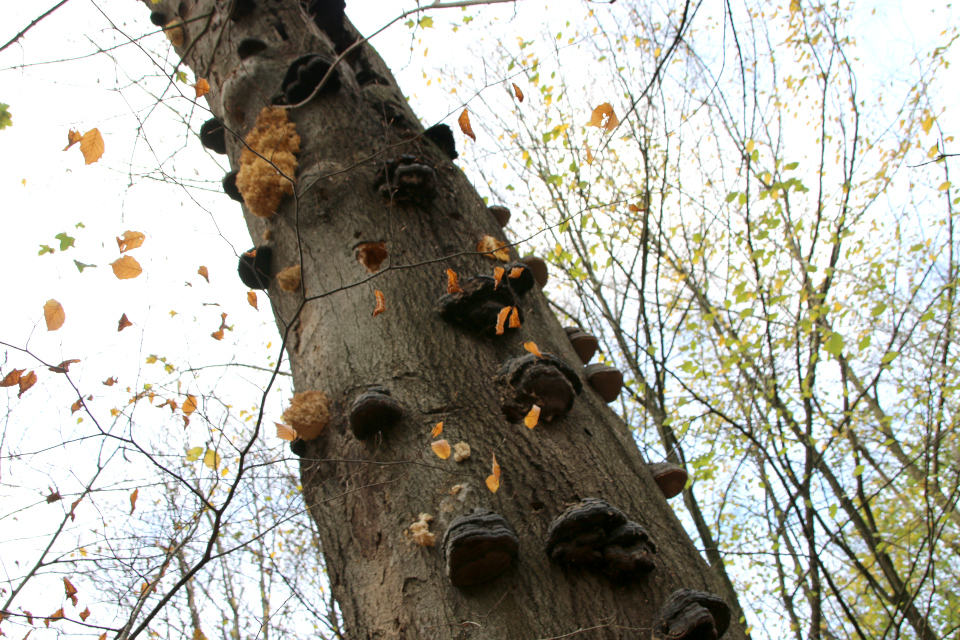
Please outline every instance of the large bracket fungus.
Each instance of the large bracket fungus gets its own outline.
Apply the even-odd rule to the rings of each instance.
[[[590,385],[601,397],[605,402],[609,403],[614,401],[619,397],[623,384],[623,376],[622,372],[615,368],[599,363],[585,367],[585,375]]]
[[[294,59],[287,71],[281,85],[281,89],[285,104],[296,105],[308,99],[332,67],[334,61],[328,57],[314,52]],[[322,95],[337,92],[340,88],[340,80],[338,71],[334,70],[317,95]]]
[[[539,284],[541,288],[545,287],[549,277],[547,265],[543,259],[531,254],[521,258],[521,261],[528,265],[531,269],[533,273],[535,281]]]
[[[226,133],[223,124],[216,118],[212,118],[203,123],[200,129],[199,135],[201,143],[204,147],[214,152],[222,155],[227,153],[226,144]]]
[[[724,600],[715,595],[691,589],[682,589],[674,592],[661,609],[659,617],[654,626],[654,637],[666,640],[717,640],[723,636],[729,626],[731,616],[729,607]]]
[[[500,515],[485,509],[475,509],[469,514],[458,517],[448,527],[443,540],[446,558],[447,574],[454,586],[464,587],[488,581],[500,575],[510,566],[517,556],[519,545],[518,537],[508,522]]]
[[[499,314],[506,307],[517,308],[519,317],[522,321],[522,312],[517,305],[517,295],[510,286],[505,277],[498,287],[495,279],[488,276],[476,276],[460,283],[461,291],[447,294],[441,297],[438,303],[438,311],[445,321],[479,334],[496,335]],[[514,331],[513,327],[505,326],[504,332]]]
[[[378,173],[375,183],[381,195],[386,199],[397,203],[408,204],[433,201],[437,195],[437,179],[435,170],[430,166],[420,163],[420,157],[408,154],[404,154],[388,160]]]
[[[506,207],[496,205],[488,207],[489,212],[497,222],[500,228],[506,228],[511,216],[510,210]]]
[[[457,151],[454,137],[451,128],[447,125],[441,123],[428,128],[424,131],[423,136],[433,142],[452,160],[456,159],[459,155]]]
[[[391,397],[388,389],[378,386],[374,386],[357,396],[351,404],[349,419],[350,428],[357,439],[364,440],[383,430],[389,429],[403,417],[403,407],[397,400]]]
[[[552,561],[564,567],[576,567],[602,572],[617,582],[633,581],[655,569],[654,556],[656,549],[648,534],[639,524],[629,521],[621,511],[601,500],[594,498],[585,498],[579,503],[569,508],[554,521],[549,528],[546,552]]]
[[[578,327],[566,327],[565,330],[574,349],[583,363],[587,365],[597,351],[599,344],[597,338],[591,334],[584,332]]]
[[[556,416],[564,415],[572,408],[575,399],[583,390],[582,382],[575,371],[568,364],[558,357],[551,354],[528,354],[511,360],[502,365],[498,373],[498,380],[507,386],[509,390],[503,404],[503,413],[513,420],[521,420],[536,405],[540,407],[540,419],[549,422]]]
[[[686,485],[688,479],[688,475],[685,469],[667,462],[660,462],[647,465],[649,470],[653,476],[655,481],[667,500],[681,493]]]
[[[245,202],[236,184],[238,170],[227,172],[222,180],[222,187],[224,192],[232,199],[241,203]]]
[[[244,285],[252,289],[266,290],[272,277],[272,249],[268,246],[260,246],[247,251],[239,257],[238,274]]]

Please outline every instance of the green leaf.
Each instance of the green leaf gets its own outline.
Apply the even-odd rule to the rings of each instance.
[[[61,232],[54,237],[60,241],[60,250],[63,251],[67,250],[69,248],[74,247],[75,238],[68,236],[65,232]]]
[[[9,106],[8,104],[0,103],[0,131],[12,125],[12,118],[10,113],[8,110]]]
[[[38,255],[41,256],[48,253],[52,254],[55,253],[55,249],[52,248],[47,245],[40,245],[40,250],[38,251]]]
[[[876,304],[871,311],[871,316],[876,317],[880,315],[886,310],[887,306],[886,304],[881,302]]]
[[[736,199],[739,194],[739,193],[735,191],[728,194],[725,199],[726,203],[731,203],[732,201]]]
[[[181,70],[182,71],[177,71],[175,74],[176,80],[182,83],[186,84],[188,80],[186,72]]]
[[[825,347],[828,352],[835,357],[839,357],[843,350],[844,346],[844,342],[842,337],[838,333],[834,332],[827,341]]]
[[[831,519],[835,518],[837,511],[838,508],[836,504],[834,504],[829,507],[829,514],[831,518]]]
[[[869,334],[859,341],[858,346],[859,350],[864,350],[870,346],[872,337]]]
[[[434,22],[432,17],[426,16],[419,20],[420,26],[426,28],[434,28]]]
[[[193,447],[187,451],[186,461],[191,462],[198,460],[200,456],[204,451],[204,447]]]
[[[85,224],[82,222],[78,222],[77,224],[76,222],[75,228],[85,228]]]
[[[404,23],[408,28],[412,28],[414,27],[416,23],[411,19]]]
[[[791,171],[797,169],[799,165],[799,162],[793,162],[786,165],[785,165],[784,169],[788,171]]]
[[[933,319],[935,315],[933,310],[931,310],[921,316],[920,319],[921,322],[925,322]]]
[[[206,466],[212,470],[215,470],[219,467],[221,459],[219,455],[216,451],[212,450],[207,450],[204,456],[203,462],[205,466]]]
[[[858,477],[859,476],[863,473],[865,469],[864,465],[860,464],[862,465],[857,465],[855,469],[854,470],[853,475]]]
[[[74,260],[74,262],[78,269],[81,274],[85,268],[96,268],[98,265],[91,264],[87,264]]]

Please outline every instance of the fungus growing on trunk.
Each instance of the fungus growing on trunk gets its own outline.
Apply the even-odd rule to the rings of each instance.
[[[357,259],[370,273],[374,273],[378,271],[383,263],[388,257],[388,253],[385,242],[366,242],[359,245],[356,250],[356,255]]]
[[[300,265],[293,265],[280,271],[277,275],[277,282],[282,290],[288,292],[296,292],[300,287],[302,278]]]
[[[573,347],[583,364],[588,364],[597,351],[599,345],[596,337],[583,331],[577,327],[566,327],[565,330]]]
[[[656,566],[654,559],[656,548],[647,531],[641,526],[634,522],[628,522],[609,533],[606,544],[603,548],[603,572],[612,580],[619,582],[626,582],[633,581],[653,571]]]
[[[682,589],[674,592],[661,609],[659,617],[654,626],[654,637],[666,640],[717,640],[723,636],[729,626],[731,616],[729,607],[723,599],[715,595],[691,589]]]
[[[417,522],[413,523],[408,530],[415,543],[419,546],[426,547],[433,547],[435,543],[436,535],[429,531],[429,525],[433,520],[433,516],[426,513],[421,513]]]
[[[475,333],[492,336],[497,334],[498,317],[504,308],[511,307],[517,309],[518,317],[522,323],[523,314],[517,303],[517,295],[511,287],[508,278],[503,279],[506,283],[498,287],[494,278],[487,276],[476,276],[459,283],[460,291],[443,295],[438,302],[438,310],[442,318],[446,321]],[[512,331],[517,327],[503,326],[503,333]]]
[[[389,429],[403,417],[403,407],[399,402],[391,397],[388,389],[375,385],[355,398],[350,409],[349,420],[350,427],[355,437],[360,440],[366,439],[381,431]]]
[[[648,464],[648,468],[661,491],[666,499],[670,499],[681,493],[686,485],[688,478],[687,472],[681,467],[672,464],[668,462],[660,462],[658,463]]]
[[[550,422],[554,417],[566,414],[572,408],[575,399],[582,391],[582,382],[575,371],[561,359],[551,354],[529,354],[510,360],[503,365],[498,372],[498,381],[507,386],[507,393],[502,407],[504,414],[512,420],[518,421],[523,419],[535,404],[540,407],[540,420]]]
[[[464,587],[492,580],[504,572],[510,566],[517,556],[519,545],[518,537],[508,522],[500,515],[485,509],[475,509],[470,513],[459,517],[452,521],[444,535],[443,542],[446,558],[447,574],[454,586]]]
[[[164,26],[168,22],[167,15],[164,13],[159,11],[155,11],[150,13],[150,20],[153,25],[160,27]]]
[[[501,228],[505,228],[510,220],[511,214],[509,208],[502,206],[491,206],[487,208],[489,212],[494,218],[500,227]]]
[[[433,168],[427,165],[419,163],[420,158],[409,154],[404,154],[391,159],[379,170],[375,182],[381,195],[387,200],[403,204],[412,204],[432,201],[437,195],[437,181],[436,174]]]
[[[237,53],[240,60],[244,60],[260,53],[267,49],[267,44],[261,40],[254,38],[245,38],[237,45]]]
[[[297,105],[308,99],[332,66],[334,61],[328,57],[316,53],[312,53],[300,57],[294,60],[289,67],[281,84],[281,88],[286,104]],[[323,95],[333,93],[339,90],[341,85],[338,71],[334,70],[317,95]]]
[[[265,107],[258,115],[255,125],[245,139],[246,144],[241,152],[240,167],[236,183],[246,205],[254,215],[264,218],[273,216],[285,196],[293,194],[293,181],[298,165],[296,155],[300,149],[300,139],[294,123],[290,122],[285,109]]]
[[[428,128],[424,131],[423,136],[434,143],[452,160],[456,159],[459,155],[456,149],[456,145],[452,130],[448,125],[441,123]]]
[[[535,281],[535,277],[533,271],[526,263],[520,261],[506,264],[502,267],[506,275],[505,281],[517,295],[523,296],[533,288]]]
[[[602,364],[598,363],[585,367],[585,375],[590,385],[601,397],[605,402],[609,403],[614,401],[618,398],[623,386],[623,374],[618,369]]]
[[[302,440],[307,441],[315,439],[323,432],[330,422],[330,400],[324,392],[319,390],[312,390],[294,394],[290,405],[282,415],[283,421],[293,427],[297,434]]]
[[[300,457],[306,455],[307,450],[307,446],[305,441],[301,438],[297,438],[290,442],[290,446],[291,452]]]
[[[203,123],[200,129],[199,136],[202,145],[206,148],[218,154],[226,154],[226,134],[222,123],[216,118],[212,118]]]
[[[238,274],[243,284],[251,289],[267,290],[272,276],[272,268],[271,264],[272,250],[269,246],[259,246],[248,251],[240,256],[238,267]]]
[[[549,277],[547,265],[543,259],[531,254],[521,258],[521,261],[529,266],[532,270],[535,281],[539,284],[541,288],[545,287]]]
[[[238,172],[237,170],[226,173],[222,181],[222,185],[224,192],[232,199],[241,203],[243,203],[243,198],[236,184]]]

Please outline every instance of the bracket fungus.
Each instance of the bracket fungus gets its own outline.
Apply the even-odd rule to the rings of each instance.
[[[717,640],[724,635],[729,626],[731,615],[729,606],[723,599],[715,595],[691,589],[682,589],[674,592],[661,609],[659,617],[654,626],[654,637],[666,640]]]
[[[456,145],[452,130],[448,125],[442,123],[430,127],[424,131],[423,136],[434,143],[452,160],[456,159],[459,155],[456,149]]]
[[[388,160],[378,173],[375,182],[381,195],[386,199],[399,203],[407,204],[433,201],[437,195],[437,179],[435,169],[419,162],[420,158],[409,154],[404,154]]]
[[[290,442],[290,446],[291,452],[299,457],[303,457],[307,452],[307,447],[306,443],[303,439],[299,437]]]
[[[506,207],[500,206],[491,206],[487,208],[489,212],[494,218],[500,227],[501,228],[506,228],[511,216],[510,210]]]
[[[597,338],[591,334],[583,331],[578,327],[566,327],[565,330],[573,347],[583,364],[588,364],[597,351],[599,344]]]
[[[521,258],[521,261],[529,266],[533,273],[535,281],[539,284],[541,288],[545,287],[549,277],[547,265],[543,259],[531,254]]]
[[[686,485],[688,479],[688,475],[685,469],[668,462],[660,462],[658,463],[648,464],[648,468],[661,491],[666,499],[670,499],[681,493]]]
[[[254,38],[243,38],[237,46],[237,53],[240,60],[245,60],[262,52],[267,49],[267,44],[261,40]]]
[[[535,277],[532,268],[522,261],[506,263],[503,267],[506,276],[505,281],[515,293],[520,296],[524,295],[533,288],[535,281]]]
[[[238,274],[243,284],[251,289],[267,290],[272,276],[272,268],[271,264],[272,250],[269,246],[260,246],[247,251],[239,257]]]
[[[585,375],[590,385],[601,397],[605,402],[609,403],[614,401],[618,398],[623,386],[623,376],[622,372],[615,368],[602,364],[598,363],[585,367]]]
[[[227,153],[226,144],[226,133],[223,124],[216,118],[212,118],[203,123],[200,129],[199,136],[202,145],[206,148],[214,152],[222,155]]]
[[[503,267],[505,274],[513,273],[516,268],[522,269],[515,279],[505,275],[498,284],[494,278],[487,276],[475,276],[457,284],[461,290],[443,295],[438,302],[438,312],[445,321],[476,333],[493,336],[520,328],[513,324],[508,325],[502,324],[498,333],[498,323],[501,312],[506,308],[511,307],[516,310],[518,325],[522,324],[523,312],[518,303],[518,298],[528,291],[532,285],[530,269],[523,263],[509,263]]]
[[[357,439],[362,440],[366,439],[380,431],[388,429],[398,422],[403,416],[403,407],[397,400],[391,397],[388,389],[379,386],[375,386],[360,394],[352,402],[349,415],[350,428]]]
[[[635,580],[655,569],[654,556],[656,549],[647,532],[639,524],[628,521],[626,516],[618,509],[601,500],[594,498],[585,498],[555,519],[549,528],[546,552],[552,561],[562,566],[583,568],[593,571],[601,571],[613,580],[622,582]]]
[[[224,192],[232,199],[241,203],[243,203],[243,198],[236,184],[236,182],[238,171],[234,170],[227,173],[222,180],[222,187]]]
[[[164,26],[168,21],[166,14],[162,12],[158,11],[153,11],[150,15],[150,20],[153,25],[160,27]]]
[[[508,569],[518,555],[519,539],[510,524],[500,515],[485,509],[475,509],[470,513],[459,517],[453,520],[444,534],[443,545],[445,549],[447,574],[454,586],[464,587],[492,580]]]
[[[498,381],[506,385],[509,390],[503,405],[504,414],[513,420],[523,419],[536,404],[540,408],[540,419],[549,422],[555,417],[566,414],[572,407],[576,396],[582,392],[583,384],[575,371],[568,364],[558,357],[551,354],[529,354],[507,361],[498,371]]]
[[[281,89],[286,104],[297,105],[308,99],[332,67],[334,61],[328,57],[314,52],[300,57],[293,61],[287,71],[281,85]],[[341,85],[338,71],[335,69],[317,95],[321,95],[333,93],[339,90]]]
[[[315,439],[326,429],[330,421],[330,401],[325,392],[318,390],[311,390],[303,392],[295,393],[289,406],[282,415],[283,421],[293,427],[297,434],[302,440],[307,441]]]

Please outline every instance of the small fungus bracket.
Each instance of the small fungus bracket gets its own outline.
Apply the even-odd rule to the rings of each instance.
[[[583,331],[578,327],[566,327],[565,329],[572,346],[585,366],[597,352],[599,345],[597,338],[591,334]]]
[[[729,606],[723,599],[715,595],[691,589],[682,589],[674,592],[662,608],[658,619],[654,626],[654,637],[664,640],[717,640],[724,635],[729,626],[731,615]]]
[[[572,407],[576,396],[582,392],[583,384],[574,369],[560,358],[552,354],[545,353],[540,355],[528,354],[508,361],[502,365],[498,373],[498,381],[509,389],[503,405],[504,414],[512,420],[522,420],[536,404],[540,408],[540,419],[549,422],[555,417],[566,414]]]
[[[522,322],[523,313],[518,304],[518,296],[512,287],[508,278],[504,277],[498,287],[494,278],[487,276],[477,276],[460,282],[461,292],[444,294],[438,302],[438,312],[445,321],[478,334],[492,336],[496,335],[498,316],[504,307],[517,307],[519,318]],[[506,325],[504,334],[516,330]]]
[[[447,574],[454,586],[464,587],[492,580],[508,569],[517,557],[519,545],[519,539],[507,520],[498,514],[485,509],[474,509],[471,513],[458,517],[452,521],[444,535],[443,542],[446,558]]]
[[[238,274],[244,285],[252,289],[266,290],[272,277],[272,249],[265,245],[251,249],[240,256],[238,267]]]
[[[375,181],[375,185],[385,200],[391,201],[402,204],[413,204],[429,202],[437,198],[437,178],[435,170],[428,165],[421,163],[422,158],[407,153],[390,159],[385,164],[379,171]]]
[[[488,211],[494,218],[500,227],[505,229],[511,217],[511,212],[507,207],[497,205],[488,207]]]
[[[618,509],[601,500],[594,498],[585,498],[579,503],[569,508],[551,524],[545,549],[551,560],[562,567],[581,568],[596,572],[602,572],[614,581],[623,582],[634,581],[655,569],[654,557],[656,548],[645,529],[637,523],[628,521],[626,516]]]
[[[236,184],[238,172],[236,169],[227,173],[222,180],[222,187],[224,192],[232,199],[243,204],[244,200]]]
[[[531,268],[534,276],[535,281],[539,284],[542,289],[546,284],[548,282],[549,274],[546,262],[540,257],[530,254],[520,259]]]
[[[616,368],[600,363],[585,366],[585,375],[590,385],[601,397],[605,402],[610,403],[615,401],[619,396],[623,386],[623,373]]]
[[[294,105],[299,104],[310,97],[332,66],[334,61],[328,57],[314,52],[300,57],[293,61],[287,71],[281,85],[282,97],[282,104]],[[339,90],[341,86],[339,72],[335,69],[317,95],[331,94]]]
[[[390,391],[384,387],[374,386],[357,396],[352,403],[349,414],[349,421],[350,427],[355,437],[360,440],[364,440],[381,431],[387,430],[401,420],[404,412],[401,403],[390,396]]]
[[[303,457],[307,452],[307,442],[300,438],[296,438],[296,439],[290,442],[290,446],[291,452],[299,457]]]
[[[670,499],[681,493],[686,485],[688,478],[688,474],[685,469],[665,461],[663,462],[649,464],[648,468],[661,491],[666,499]]]
[[[227,153],[226,144],[226,131],[221,121],[216,118],[212,118],[203,123],[200,129],[199,135],[201,143],[204,147],[214,152],[222,155]]]

